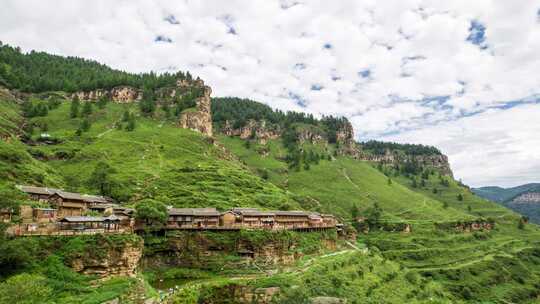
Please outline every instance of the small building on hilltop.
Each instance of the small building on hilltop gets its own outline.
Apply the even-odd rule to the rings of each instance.
[[[169,216],[167,223],[167,227],[172,229],[177,228],[194,228],[192,229],[201,228],[216,228],[219,226],[220,218],[220,212],[218,212],[216,208],[170,208],[168,212]]]

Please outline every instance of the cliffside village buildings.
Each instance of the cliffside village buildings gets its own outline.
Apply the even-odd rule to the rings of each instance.
[[[112,199],[100,196],[68,192],[59,189],[28,186],[18,186],[19,190],[27,194],[31,200],[36,201],[36,206],[22,205],[19,211],[20,220],[18,225],[12,226],[8,232],[14,235],[61,235],[111,233],[126,233],[144,229],[146,225],[142,222],[135,221],[134,210],[115,204]],[[341,231],[342,225],[337,222],[334,215],[303,211],[263,211],[253,208],[235,208],[222,212],[214,208],[168,208],[168,218],[164,228],[170,230],[228,230],[251,229],[280,230],[313,230],[335,228]],[[0,210],[0,220],[7,222],[12,220],[12,210]]]

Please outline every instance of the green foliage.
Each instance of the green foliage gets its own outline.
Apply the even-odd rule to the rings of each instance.
[[[135,207],[136,214],[136,218],[144,221],[150,225],[161,225],[167,222],[168,215],[166,205],[161,202],[154,200],[150,199],[146,199],[137,203]]]
[[[113,188],[117,186],[117,182],[113,179],[112,175],[116,173],[116,170],[106,163],[101,161],[97,163],[94,169],[87,182],[90,188],[98,190],[99,194],[107,196],[113,196]]]
[[[92,108],[92,103],[87,101],[88,102],[84,102],[83,108],[81,114],[84,117],[86,117],[92,114],[93,109]]]
[[[390,142],[384,142],[372,140],[371,141],[363,142],[362,147],[372,153],[378,155],[384,155],[388,150],[393,151],[401,151],[408,155],[414,155],[412,156],[421,155],[441,155],[442,153],[436,147],[414,144],[402,144]]]
[[[49,299],[52,293],[52,288],[48,286],[46,278],[40,275],[22,273],[24,274],[17,275],[10,278],[6,281],[0,284],[0,303],[9,303],[34,304],[43,303],[44,300]]]
[[[19,49],[4,44],[0,49],[0,79],[4,80],[9,88],[17,89],[27,92],[63,91],[71,92],[78,91],[88,91],[98,89],[110,89],[116,86],[127,85],[139,88],[147,87],[156,88],[175,85],[177,79],[187,79],[183,72],[154,74],[153,72],[141,74],[134,74],[112,69],[97,62],[76,57],[63,57],[35,51],[25,54]]]
[[[78,96],[75,96],[71,102],[70,111],[70,116],[71,118],[75,118],[79,116],[80,101],[79,100]]]

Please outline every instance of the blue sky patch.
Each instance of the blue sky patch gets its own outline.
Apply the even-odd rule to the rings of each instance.
[[[159,35],[155,37],[154,41],[157,42],[172,43],[172,39],[163,35]]]
[[[171,14],[164,18],[165,21],[171,24],[176,25],[180,24],[180,22],[176,19],[174,15]]]
[[[304,70],[306,68],[306,64],[302,63],[297,63],[294,65],[294,69],[299,70]]]
[[[469,29],[469,35],[466,40],[472,43],[473,44],[477,45],[483,49],[487,48],[487,45],[485,44],[486,40],[485,31],[486,33],[486,28],[483,24],[476,20],[472,20]]]
[[[365,69],[360,71],[359,70],[358,74],[360,77],[365,78],[369,78],[371,75],[371,70],[367,69]]]
[[[303,108],[306,108],[307,106],[306,100],[299,95],[290,91],[288,93],[289,98],[290,98],[298,105]]]
[[[322,85],[318,84],[312,84],[311,86],[311,90],[315,91],[319,91],[323,89],[324,87]]]

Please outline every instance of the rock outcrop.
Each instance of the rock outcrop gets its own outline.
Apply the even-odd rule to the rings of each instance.
[[[81,255],[70,260],[70,266],[77,272],[87,275],[96,275],[101,278],[105,278],[115,276],[129,276],[134,277],[138,265],[143,253],[143,245],[142,240],[137,243],[125,243],[119,246],[108,244],[105,245],[101,248],[96,248],[91,252],[80,253]]]
[[[303,256],[303,251],[299,243],[286,238],[282,235],[276,234],[274,238],[270,238],[264,241],[255,242],[248,237],[239,237],[237,231],[229,232],[222,231],[217,233],[211,232],[180,232],[169,236],[165,245],[159,248],[153,253],[145,255],[143,262],[144,267],[157,268],[167,266],[193,267],[207,269],[235,269],[249,267],[255,264],[259,267],[266,268],[273,268],[278,265],[290,265]],[[322,237],[319,244],[321,249],[336,249],[335,239]],[[236,260],[224,260],[223,257],[229,255],[238,256]],[[152,248],[148,248],[148,252],[153,252]]]
[[[256,139],[262,144],[266,144],[269,139],[277,139],[281,134],[281,130],[278,126],[274,126],[270,127],[265,120],[257,121],[253,120],[249,120],[245,126],[235,129],[229,121],[226,121],[225,125],[220,132],[228,136],[237,136],[243,139]]]
[[[528,192],[530,193],[525,193],[518,196],[513,199],[512,199],[511,203],[518,203],[516,204],[525,203],[531,203],[540,204],[540,193],[538,192]]]
[[[359,159],[369,161],[378,162],[386,164],[403,164],[409,162],[415,162],[419,165],[425,167],[430,167],[434,168],[444,175],[453,176],[453,173],[450,167],[447,156],[442,154],[424,155],[412,155],[402,154],[398,152],[394,152],[387,150],[385,154],[380,155],[363,153],[359,154]]]
[[[209,86],[205,86],[202,80],[195,81],[195,86],[202,87],[203,91],[202,96],[196,99],[196,109],[188,109],[182,112],[180,119],[179,124],[182,128],[190,129],[201,133],[208,136],[212,136],[213,134],[212,126],[211,107],[211,89]],[[189,85],[189,83],[179,81],[178,84],[181,89],[183,85],[184,86]]]
[[[114,102],[121,103],[126,103],[137,102],[142,99],[142,91],[138,89],[128,86],[119,86],[109,90],[100,89],[89,91],[79,91],[72,94],[70,96],[71,99],[78,97],[82,101],[96,101],[104,96]]]

